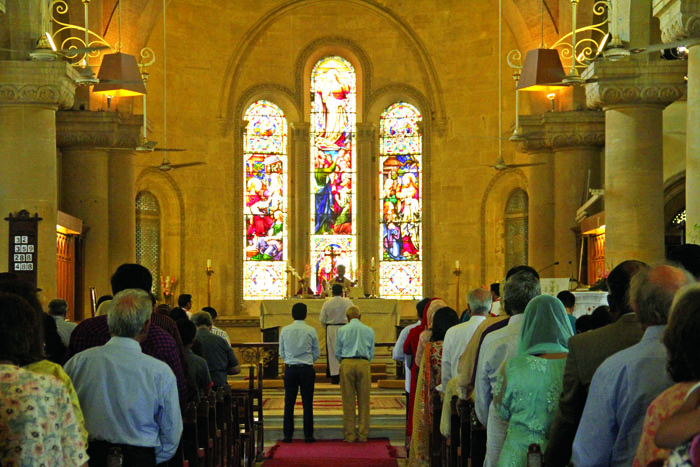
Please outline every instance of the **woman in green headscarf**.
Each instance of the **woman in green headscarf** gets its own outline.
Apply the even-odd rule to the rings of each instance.
[[[543,295],[532,300],[526,307],[520,335],[517,355],[505,363],[494,387],[494,402],[500,416],[509,423],[507,434],[498,465],[503,466],[527,466],[527,450],[530,443],[538,443],[544,452],[547,442],[552,421],[557,409],[561,391],[566,358],[568,351],[568,340],[573,334],[566,312],[561,302],[553,296]]]

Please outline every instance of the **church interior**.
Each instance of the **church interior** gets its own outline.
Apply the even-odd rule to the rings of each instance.
[[[700,242],[700,45],[700,3],[692,0],[281,0],[0,0],[0,214],[0,268],[37,284],[43,304],[60,297],[69,303],[68,319],[78,322],[94,315],[95,298],[110,293],[110,276],[121,263],[140,263],[152,271],[156,301],[176,307],[179,294],[191,293],[196,311],[208,305],[218,309],[217,325],[235,342],[262,342],[261,330],[286,325],[294,298],[303,299],[314,322],[339,265],[345,266],[350,294],[376,329],[378,342],[395,342],[397,327],[415,321],[415,302],[423,297],[439,297],[460,313],[468,290],[502,281],[508,269],[523,263],[573,289],[593,287],[624,259],[663,262],[669,247]]]

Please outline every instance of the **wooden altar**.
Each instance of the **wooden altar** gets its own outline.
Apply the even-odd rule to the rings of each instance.
[[[399,324],[401,317],[416,317],[416,301],[412,300],[366,299],[354,299],[353,303],[359,308],[362,314],[361,321],[375,330],[375,342],[395,342],[396,338],[395,326]],[[321,349],[322,359],[325,355],[325,331],[319,320],[321,309],[326,299],[285,299],[283,300],[270,300],[260,301],[260,325],[261,329],[286,326],[292,322],[291,309],[293,304],[300,302],[307,304],[307,314],[306,323],[317,329]]]

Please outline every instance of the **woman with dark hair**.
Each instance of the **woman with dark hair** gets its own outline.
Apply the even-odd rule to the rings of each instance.
[[[506,361],[494,386],[494,405],[499,416],[508,423],[507,435],[498,460],[498,466],[526,466],[528,446],[533,443],[539,444],[544,452],[561,393],[569,339],[574,334],[567,314],[561,301],[553,296],[541,295],[530,301],[525,310],[521,328],[516,356]]]
[[[633,465],[643,467],[647,466],[651,461],[669,458],[670,450],[663,447],[673,447],[681,442],[670,443],[669,438],[663,439],[663,431],[660,426],[676,412],[693,407],[682,407],[686,401],[690,405],[697,404],[697,386],[700,381],[700,347],[697,340],[700,335],[700,284],[692,284],[677,292],[671,309],[667,326],[664,332],[663,342],[667,350],[667,369],[671,378],[676,384],[661,393],[648,407],[643,427],[642,436],[638,446]],[[689,423],[685,428],[692,428]]]
[[[2,432],[0,439],[0,463],[6,465],[87,465],[86,440],[87,433],[81,432],[80,424],[71,404],[71,398],[64,383],[52,377],[23,369],[20,365],[32,360],[33,341],[31,330],[38,327],[38,316],[29,304],[19,296],[7,293],[0,293],[0,425]],[[32,416],[26,416],[31,411]]]
[[[441,383],[442,346],[445,335],[448,329],[455,325],[459,324],[459,318],[455,310],[449,307],[443,306],[432,314],[431,326],[429,339],[423,352],[416,388],[413,411],[411,444],[409,454],[409,466],[428,466],[430,458],[429,451],[430,428],[431,424],[430,398],[432,391]]]

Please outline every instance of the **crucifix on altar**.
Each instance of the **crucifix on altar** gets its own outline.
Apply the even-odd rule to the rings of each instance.
[[[330,257],[331,263],[331,271],[332,275],[336,275],[336,269],[335,258],[341,256],[341,253],[337,252],[337,251],[334,247],[334,245],[329,245],[324,252],[326,256]]]

